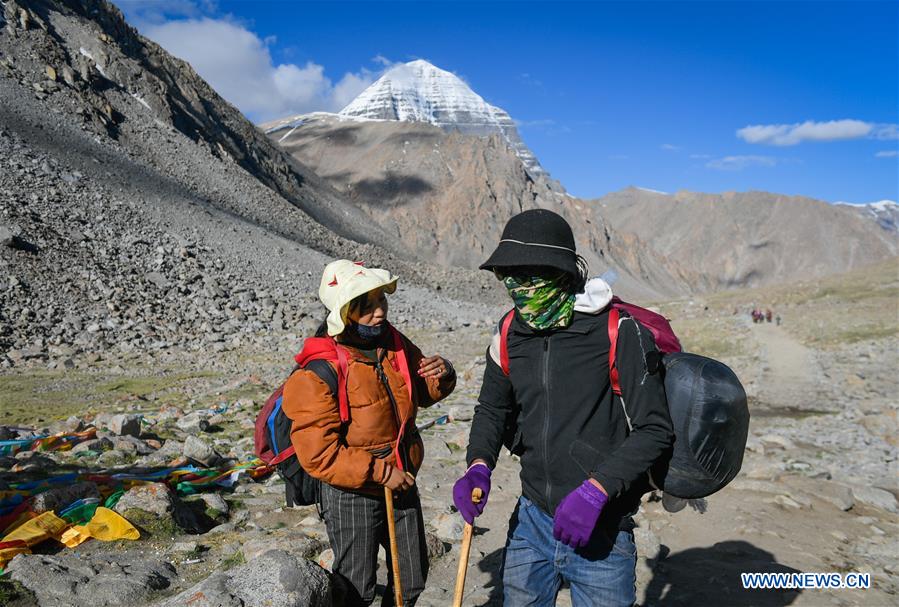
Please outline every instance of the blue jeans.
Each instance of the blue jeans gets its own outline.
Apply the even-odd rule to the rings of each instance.
[[[521,497],[512,516],[503,563],[504,606],[509,607],[536,607],[553,606],[563,581],[569,582],[573,607],[601,606],[606,607],[632,606],[636,601],[636,548],[631,531],[619,531],[613,545],[598,532],[586,547],[576,550],[553,538],[553,519],[525,497]]]

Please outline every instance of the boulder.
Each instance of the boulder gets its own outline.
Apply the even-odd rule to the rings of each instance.
[[[304,558],[315,558],[328,544],[324,541],[317,538],[311,537],[300,531],[292,531],[284,534],[274,534],[248,540],[242,545],[240,550],[247,562],[251,561],[273,549],[280,550],[293,555]]]
[[[122,496],[114,508],[118,513],[122,514],[131,509],[137,509],[160,516],[171,515],[176,505],[176,498],[167,485],[163,483],[152,483],[133,487]]]
[[[88,498],[100,498],[100,494],[96,484],[89,481],[84,481],[60,487],[54,488],[39,494],[34,497],[32,505],[32,510],[36,513],[41,513],[60,509],[79,499]]]
[[[168,588],[176,576],[174,567],[165,561],[130,552],[89,553],[68,551],[55,555],[24,554],[16,557],[9,564],[7,572],[12,579],[20,583],[36,596],[41,607],[103,607],[147,605],[159,591]]]
[[[176,427],[186,432],[191,433],[204,432],[209,428],[210,424],[208,420],[208,415],[202,412],[194,411],[178,419],[175,423]]]
[[[852,485],[851,490],[856,502],[862,503],[868,506],[894,513],[899,512],[899,507],[895,496],[888,491],[874,487],[861,485]]]
[[[329,607],[331,603],[331,582],[327,573],[319,566],[305,558],[292,555],[280,550],[270,550],[246,564],[224,572],[216,572],[205,580],[162,603],[160,607],[182,607],[187,604],[193,607]]]

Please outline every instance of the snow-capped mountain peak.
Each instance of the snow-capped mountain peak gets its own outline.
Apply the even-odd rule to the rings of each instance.
[[[456,75],[441,69],[424,60],[417,60],[394,66],[341,111],[340,115],[374,119],[426,122],[439,126],[451,126],[461,123],[493,126],[504,123],[513,124],[506,112],[489,104]]]
[[[393,66],[342,110],[338,115],[349,118],[430,123],[441,128],[479,136],[494,134],[500,134],[519,157],[531,175],[549,177],[534,155],[521,139],[514,122],[506,111],[488,103],[459,77],[424,60],[417,60]]]

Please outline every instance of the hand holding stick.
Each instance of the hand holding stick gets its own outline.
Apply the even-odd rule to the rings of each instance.
[[[466,523],[464,528],[463,537],[459,560],[453,604],[453,607],[461,607],[463,595],[473,532],[473,524]],[[471,497],[472,502],[476,504],[481,501],[482,493],[481,488],[474,488]]]

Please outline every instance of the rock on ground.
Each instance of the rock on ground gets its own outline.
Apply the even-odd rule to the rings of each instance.
[[[99,498],[100,494],[96,484],[89,481],[85,481],[66,486],[52,489],[35,496],[32,505],[32,510],[36,513],[41,513],[53,510],[57,510],[79,499],[86,498]]]
[[[218,572],[191,588],[162,603],[159,607],[182,607],[186,605],[194,607],[329,607],[331,603],[331,582],[327,573],[319,566],[301,557],[297,557],[280,550],[271,550],[246,564],[225,572]]]
[[[69,552],[58,555],[45,555],[29,554],[16,556],[9,565],[7,570],[12,579],[19,582],[36,596],[41,607],[93,607],[134,606],[147,604],[154,594],[169,587],[176,575],[174,567],[168,563],[133,553],[83,554]]]
[[[137,509],[161,516],[170,515],[175,508],[176,500],[168,486],[162,483],[151,483],[149,484],[136,486],[128,490],[116,504],[115,510],[120,513],[124,513],[130,509]]]

